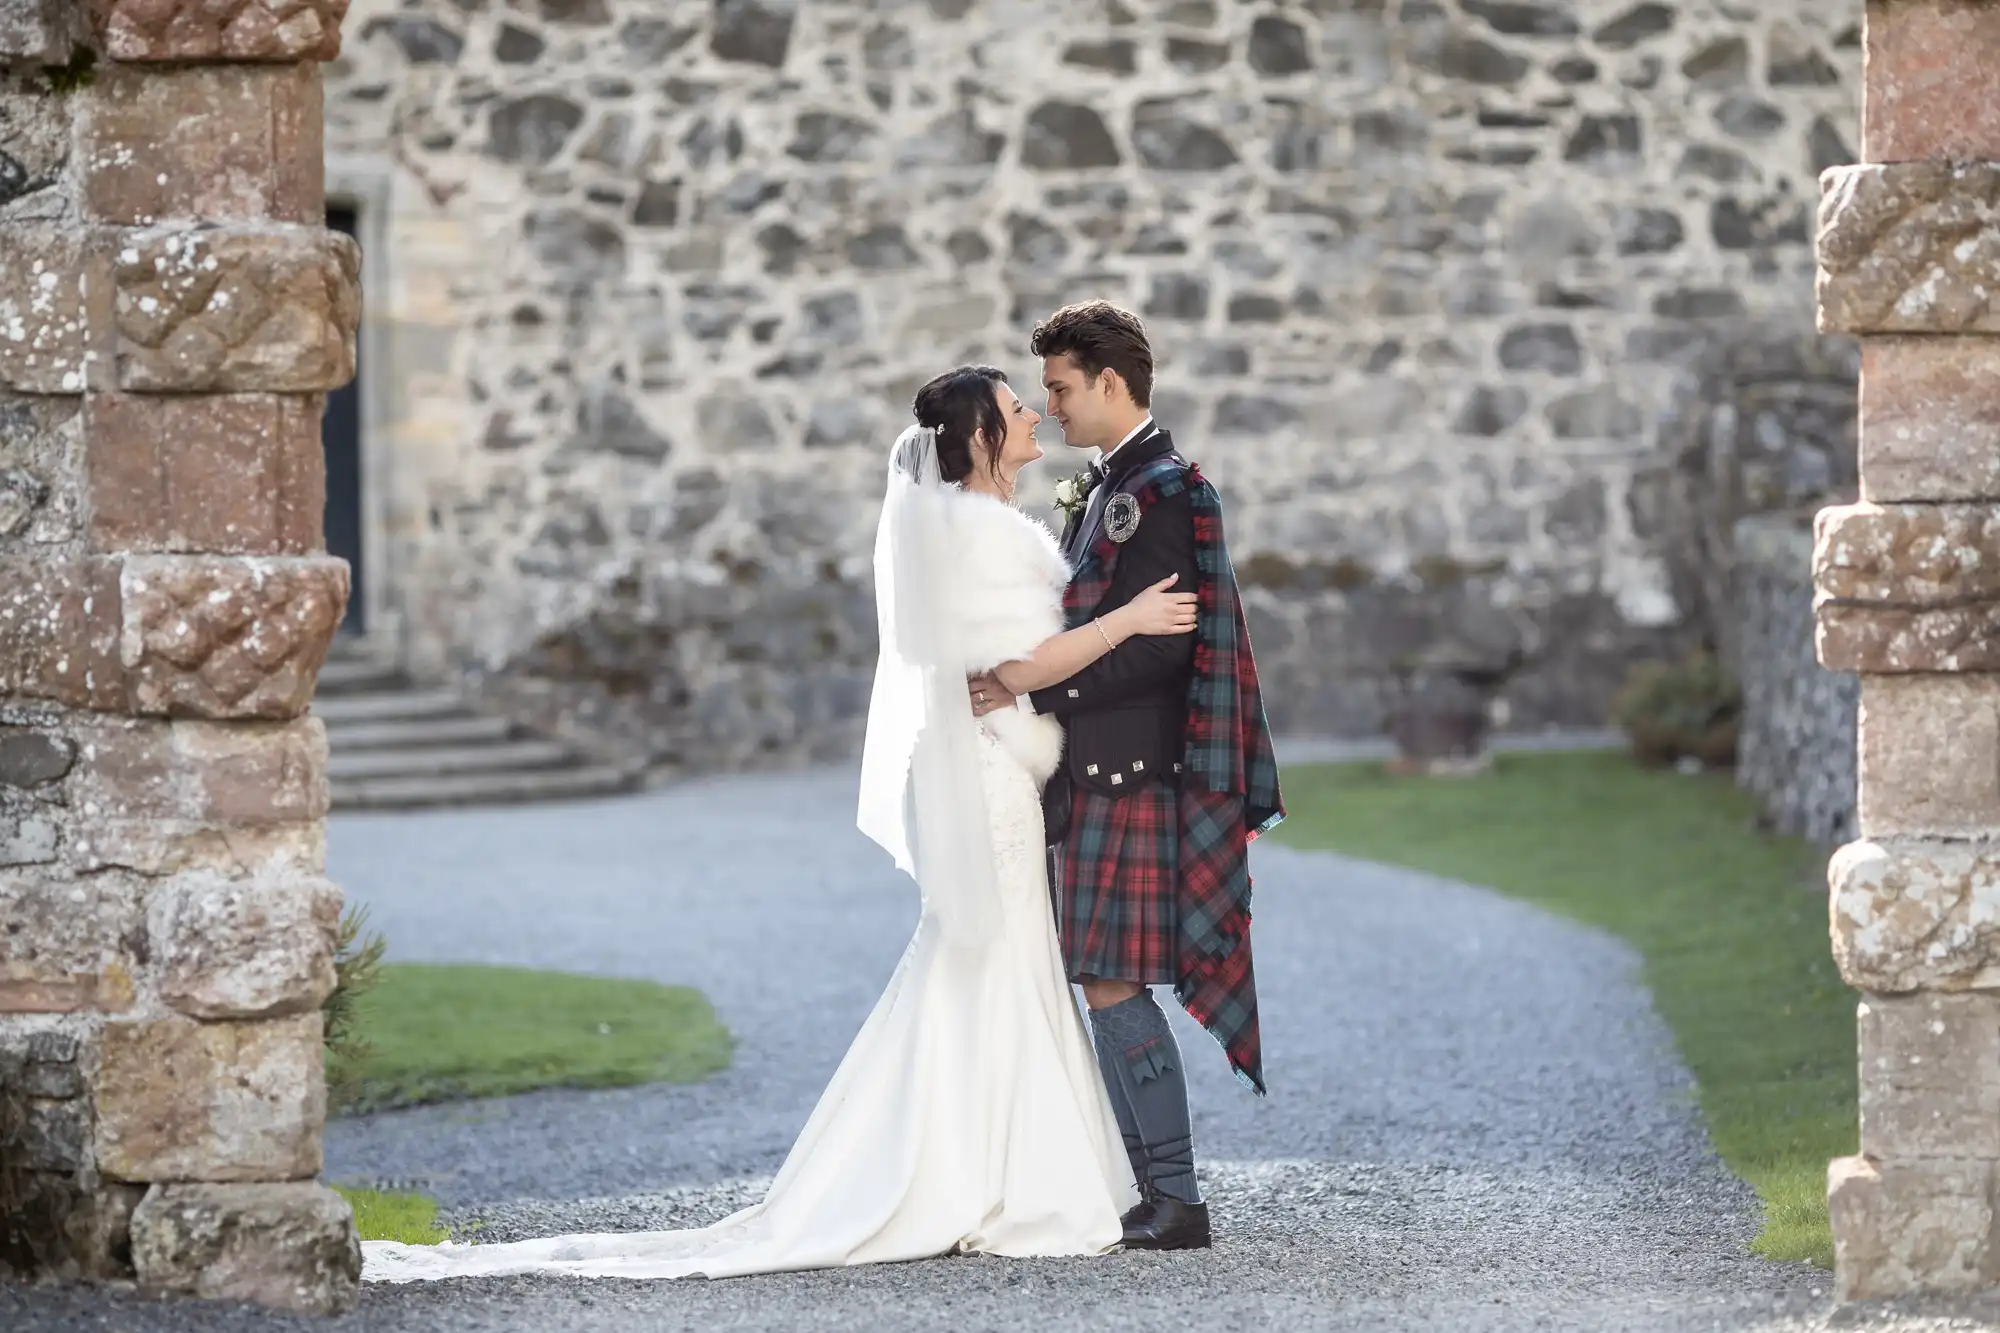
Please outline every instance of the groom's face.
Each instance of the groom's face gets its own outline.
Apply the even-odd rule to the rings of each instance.
[[[1062,429],[1067,445],[1080,448],[1099,448],[1105,445],[1110,413],[1110,396],[1107,387],[1112,378],[1107,372],[1091,380],[1067,353],[1045,357],[1043,383],[1047,396],[1047,416],[1056,420]]]

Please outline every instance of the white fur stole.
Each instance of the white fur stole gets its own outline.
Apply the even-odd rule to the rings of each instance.
[[[954,582],[963,594],[955,603],[957,642],[963,646],[967,674],[985,672],[1007,662],[1029,658],[1037,646],[1065,628],[1061,595],[1071,573],[1047,526],[988,496],[957,490],[949,496],[947,510],[954,539]],[[1041,784],[1055,771],[1063,748],[1063,728],[1057,720],[1015,709],[996,712],[981,720],[988,730]]]

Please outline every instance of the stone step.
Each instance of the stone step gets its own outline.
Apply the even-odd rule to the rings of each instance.
[[[336,658],[330,655],[318,674],[316,697],[328,697],[387,691],[409,687],[409,683],[395,667],[367,658]]]
[[[598,797],[635,789],[638,780],[629,772],[606,765],[519,772],[480,773],[443,777],[388,777],[359,780],[336,780],[331,783],[333,805],[339,810],[402,809],[448,806],[505,804]]]
[[[514,729],[509,721],[501,717],[469,714],[461,717],[411,718],[398,720],[345,722],[327,725],[329,745],[335,753],[396,749],[418,749],[441,746],[494,743],[507,740]]]
[[[516,772],[574,766],[578,754],[562,742],[547,740],[522,740],[480,745],[385,749],[354,752],[333,749],[327,764],[328,778],[335,781],[405,778],[431,778],[481,773]]]
[[[326,726],[330,753],[326,769],[335,810],[415,808],[587,798],[631,789],[639,785],[639,772],[600,764],[564,741],[525,735],[506,717],[480,714],[458,691],[444,686],[419,686],[356,640],[337,641],[321,674],[313,711]]]
[[[377,661],[380,656],[376,648],[364,637],[358,634],[338,633],[330,644],[327,661]]]
[[[466,717],[474,715],[456,692],[447,688],[430,687],[408,689],[385,693],[315,698],[312,710],[330,728],[344,723],[394,721]]]

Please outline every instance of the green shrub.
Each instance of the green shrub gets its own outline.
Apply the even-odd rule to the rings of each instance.
[[[336,986],[323,1005],[324,1031],[329,1101],[336,1108],[348,1104],[356,1096],[370,1047],[360,1028],[359,999],[379,983],[386,942],[378,933],[363,937],[367,916],[366,907],[350,907],[341,920],[335,951]]]
[[[28,1135],[26,1098],[0,1071],[0,1277],[9,1271],[32,1272],[41,1266],[46,1235],[42,1224],[47,1220],[34,1214],[36,1193],[19,1161]]]
[[[95,80],[95,52],[88,48],[79,48],[66,65],[45,67],[44,74],[48,82],[51,92],[59,96],[65,96],[91,86]]]
[[[1713,768],[1734,764],[1742,705],[1741,692],[1732,675],[1711,652],[1695,652],[1678,663],[1646,662],[1634,666],[1613,705],[1613,718],[1629,739],[1635,756],[1646,764],[1667,765],[1689,757]]]

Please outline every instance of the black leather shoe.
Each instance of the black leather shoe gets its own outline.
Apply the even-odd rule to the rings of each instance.
[[[1127,1249],[1172,1250],[1208,1248],[1212,1243],[1206,1202],[1190,1204],[1150,1190],[1144,1199],[1124,1216],[1122,1245]]]

